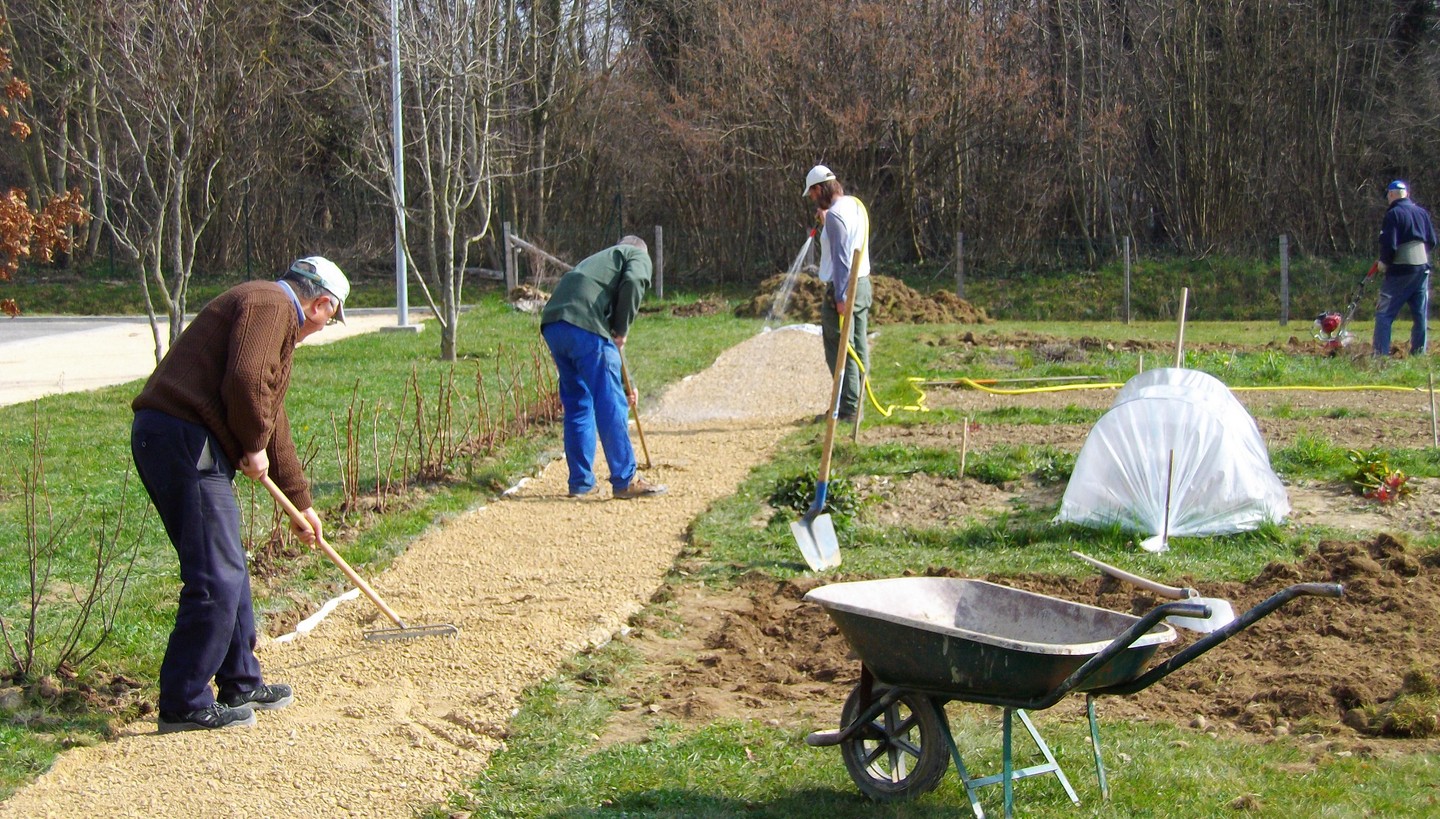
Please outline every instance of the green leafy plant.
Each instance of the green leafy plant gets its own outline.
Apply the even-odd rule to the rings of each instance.
[[[778,509],[789,509],[800,515],[807,511],[813,501],[818,474],[817,470],[812,469],[805,472],[778,480],[767,501]],[[847,523],[859,512],[862,505],[861,499],[846,478],[831,478],[828,484],[826,502],[823,511],[832,515],[838,523]]]
[[[1048,484],[1064,483],[1068,481],[1074,470],[1077,454],[1055,450],[1046,447],[1036,454],[1033,461],[1033,473],[1036,478],[1043,483]]]
[[[1408,479],[1404,472],[1390,468],[1389,455],[1379,450],[1351,450],[1346,456],[1354,467],[1354,471],[1349,477],[1349,481],[1361,495],[1381,503],[1389,503],[1411,494],[1413,490],[1407,484]]]

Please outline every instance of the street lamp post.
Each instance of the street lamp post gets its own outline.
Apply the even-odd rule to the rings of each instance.
[[[404,158],[402,116],[399,22],[399,0],[390,0],[391,63],[391,107],[395,209],[394,251],[397,309],[397,325],[385,329],[417,331],[423,327],[418,324],[410,324],[408,316],[407,265],[404,244],[405,218]]]

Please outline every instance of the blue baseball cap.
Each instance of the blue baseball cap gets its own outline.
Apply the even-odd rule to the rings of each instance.
[[[1403,180],[1393,180],[1387,187],[1387,191],[1408,191],[1408,186]]]

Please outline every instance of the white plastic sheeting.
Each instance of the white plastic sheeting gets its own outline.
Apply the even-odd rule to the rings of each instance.
[[[1056,520],[1097,527],[1117,524],[1126,530],[1153,536],[1141,545],[1154,552],[1165,548],[1167,536],[1204,536],[1253,530],[1266,521],[1281,521],[1291,511],[1284,487],[1272,469],[1267,450],[1254,419],[1223,383],[1206,373],[1178,368],[1162,368],[1141,373],[1128,382],[1085,439]],[[1166,521],[1167,488],[1170,515]]]

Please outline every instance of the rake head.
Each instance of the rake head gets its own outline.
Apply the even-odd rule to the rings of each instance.
[[[387,642],[417,639],[434,636],[449,636],[458,635],[459,631],[457,626],[448,623],[442,624],[375,629],[364,632],[363,637],[366,641]]]

